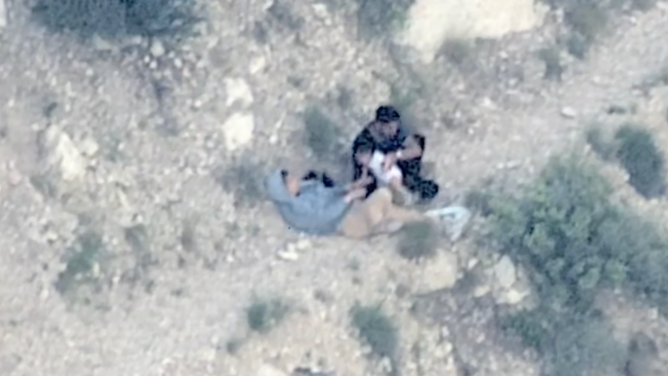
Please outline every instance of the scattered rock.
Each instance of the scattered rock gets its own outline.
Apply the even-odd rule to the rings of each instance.
[[[420,290],[427,292],[451,288],[457,282],[458,276],[458,259],[456,254],[444,251],[438,251],[436,256],[431,260],[427,261],[425,267],[420,271],[421,277]]]
[[[259,369],[256,375],[259,376],[289,376],[284,372],[280,370],[275,367],[268,364],[263,364]]]
[[[565,118],[572,119],[576,117],[577,116],[577,112],[573,108],[569,107],[563,107],[560,112],[563,117]]]
[[[70,181],[75,180],[84,176],[86,171],[87,164],[85,159],[67,134],[56,127],[52,126],[47,131],[45,139],[47,148],[51,151],[49,158],[49,164],[55,165],[59,165],[62,179],[66,181]]]
[[[407,13],[407,26],[399,36],[399,41],[416,49],[425,63],[429,63],[433,61],[446,40],[452,39],[499,38],[509,33],[526,31],[542,24],[546,10],[536,6],[534,0],[485,0],[461,2],[456,0],[417,0]]]
[[[497,299],[497,303],[503,304],[514,305],[518,304],[524,300],[529,294],[529,290],[523,290],[511,288],[507,291],[501,295],[500,299]]]
[[[97,34],[94,34],[91,40],[92,45],[95,50],[100,51],[110,51],[115,49],[115,46],[110,42],[103,38]]]
[[[511,287],[515,283],[516,279],[516,272],[515,267],[513,263],[509,257],[505,254],[500,260],[493,268],[493,272],[500,287],[507,289]]]
[[[253,114],[238,112],[231,115],[225,122],[222,127],[225,139],[225,144],[228,151],[235,151],[248,144],[252,140],[254,131],[254,119]]]
[[[80,146],[82,154],[88,157],[91,157],[95,155],[99,150],[99,146],[97,142],[92,138],[87,138],[82,142]]]
[[[251,105],[254,100],[251,88],[245,80],[240,78],[227,78],[224,83],[226,88],[227,98],[226,105],[231,106],[236,103],[238,103],[242,106],[246,107]]]
[[[249,65],[249,73],[253,75],[257,74],[264,71],[266,69],[267,65],[267,61],[265,57],[261,55],[252,59]]]
[[[159,40],[155,39],[152,43],[150,48],[150,52],[151,54],[154,58],[158,58],[162,57],[165,53],[165,48],[163,44]]]

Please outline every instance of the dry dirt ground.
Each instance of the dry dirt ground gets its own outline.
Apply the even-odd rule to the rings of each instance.
[[[355,303],[380,303],[399,328],[400,350],[398,365],[403,375],[539,375],[536,357],[500,336],[493,323],[496,310],[520,303],[525,294],[521,273],[467,239],[456,245],[444,244],[436,261],[416,265],[396,255],[393,237],[363,242],[329,238],[304,238],[288,232],[267,202],[235,205],[235,184],[254,172],[232,168],[247,159],[271,167],[286,163],[306,164],[308,151],[302,140],[301,111],[320,102],[350,140],[379,103],[397,100],[397,87],[410,106],[415,125],[430,137],[426,158],[434,164],[434,174],[443,187],[443,201],[457,201],[467,191],[491,179],[515,186],[533,177],[550,155],[584,148],[583,129],[595,118],[612,128],[628,117],[605,113],[611,105],[636,107],[636,116],[654,130],[663,149],[668,151],[667,94],[661,87],[644,92],[634,88],[668,64],[668,11],[665,2],[648,12],[626,14],[616,20],[585,61],[568,60],[562,81],[546,81],[536,52],[552,43],[559,18],[548,16],[543,27],[480,43],[466,62],[458,66],[439,56],[429,65],[376,41],[364,42],[356,32],[352,9],[298,1],[281,13],[268,2],[207,1],[207,22],[201,25],[201,35],[176,48],[131,39],[121,48],[99,39],[82,44],[65,35],[52,35],[29,21],[26,9],[14,5],[0,34],[0,270],[0,374],[16,376],[289,375],[296,366],[313,367],[340,376],[383,375],[388,362],[370,359],[350,324],[349,312]],[[245,310],[254,298],[279,296],[289,302],[289,314],[275,329],[263,335],[249,331]],[[651,329],[665,352],[668,324],[645,308],[617,308],[621,331],[630,326]],[[622,171],[611,165],[605,168],[618,183],[622,196],[649,214],[664,218],[668,205],[664,199],[642,202],[625,186]],[[479,276],[467,284],[469,274]]]

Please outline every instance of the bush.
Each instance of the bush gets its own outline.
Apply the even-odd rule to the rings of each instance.
[[[225,190],[234,194],[234,204],[236,208],[247,207],[252,207],[264,198],[264,166],[247,155],[241,157],[239,162],[233,164],[227,167],[218,167],[212,172],[213,177],[220,185]]]
[[[652,225],[631,213],[613,205],[610,200],[612,190],[607,181],[590,167],[574,157],[551,160],[538,179],[521,198],[498,198],[492,201],[491,229],[490,235],[497,246],[525,269],[538,294],[538,308],[509,317],[504,323],[505,327],[520,335],[526,344],[537,349],[544,357],[550,375],[578,376],[606,366],[617,368],[619,347],[608,335],[610,331],[604,324],[594,308],[594,297],[603,288],[623,288],[659,306],[664,313],[668,310],[668,245]]]
[[[342,147],[341,139],[342,135],[341,128],[328,117],[319,109],[315,106],[311,106],[306,109],[303,116],[305,127],[305,142],[315,156],[323,160],[330,160],[339,155]]]
[[[629,175],[629,182],[635,189],[638,193],[647,198],[659,197],[665,193],[665,172],[664,168],[665,162],[663,155],[654,142],[652,134],[638,126],[629,124],[622,127],[617,131],[615,137],[619,143],[619,148],[617,152],[617,157]]]
[[[93,273],[94,268],[100,257],[103,250],[103,246],[102,239],[99,234],[92,232],[86,232],[78,237],[76,242],[69,252],[64,270],[60,272],[54,286],[56,290],[63,295],[70,293],[76,294],[76,290],[86,283],[97,284],[96,277]]]
[[[430,221],[416,222],[407,223],[402,229],[400,238],[397,247],[398,253],[403,257],[410,260],[418,260],[435,255],[438,244],[438,236],[436,226]]]
[[[525,345],[534,349],[546,360],[543,365],[544,373],[551,376],[564,376],[612,374],[621,370],[625,362],[625,349],[613,336],[611,327],[599,314],[589,314],[585,316],[568,315],[560,315],[549,309],[543,309],[539,308],[532,311],[525,311],[506,318],[502,325],[505,330],[519,335]]]
[[[253,331],[261,333],[267,333],[282,321],[285,317],[289,308],[286,302],[278,298],[264,299],[255,298],[251,305],[246,310],[247,323],[250,329]]]
[[[603,130],[601,126],[597,124],[590,125],[586,132],[586,141],[594,152],[601,158],[606,161],[610,161],[613,160],[617,151],[617,145]]]
[[[393,375],[398,371],[396,363],[398,339],[398,335],[396,327],[389,317],[382,312],[380,306],[365,306],[355,305],[351,311],[352,323],[355,328],[358,332],[360,339],[371,348],[372,353],[380,359],[387,358],[391,361]]]
[[[442,47],[442,52],[449,62],[456,66],[461,66],[465,64],[469,64],[473,58],[473,50],[474,46],[472,45],[471,41],[464,39],[450,39],[445,41]]]
[[[71,31],[85,38],[91,37],[95,34],[112,39],[127,36],[162,37],[180,38],[190,35],[199,19],[194,13],[195,0],[38,0],[32,10],[33,15],[36,20],[55,32]]]
[[[557,47],[552,47],[550,48],[545,48],[539,51],[539,58],[545,63],[545,68],[544,79],[561,81],[564,68],[561,62],[560,52]]]
[[[371,37],[385,35],[394,31],[403,24],[408,10],[415,0],[357,0],[358,6],[357,19],[358,17],[358,32],[360,36],[367,39]]]

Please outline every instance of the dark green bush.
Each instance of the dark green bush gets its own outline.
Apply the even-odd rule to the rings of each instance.
[[[663,195],[665,191],[665,161],[663,153],[657,147],[650,132],[636,125],[629,124],[620,128],[614,136],[619,143],[619,148],[617,152],[617,157],[629,175],[629,182],[635,189],[640,194],[647,198],[657,197]]]
[[[525,311],[509,317],[502,323],[503,328],[519,335],[526,345],[536,350],[544,358],[543,373],[552,376],[603,375],[614,374],[621,370],[625,362],[625,347],[613,338],[611,326],[597,312],[581,316],[570,314],[561,314],[549,309],[540,308],[532,311]]]
[[[340,150],[342,150],[342,132],[339,126],[320,110],[318,107],[310,106],[305,111],[303,116],[305,127],[305,142],[308,148],[312,151],[314,155],[322,160],[330,160],[340,155]]]
[[[249,328],[253,331],[261,333],[267,333],[282,321],[288,312],[289,308],[287,303],[281,299],[277,298],[264,299],[254,298],[253,302],[246,308],[246,317]]]
[[[438,235],[436,227],[431,221],[425,221],[423,222],[414,222],[408,223],[402,228],[400,237],[397,245],[397,249],[400,255],[405,258],[411,260],[417,260],[434,256],[436,254],[438,243]]]
[[[381,309],[380,305],[372,306],[364,306],[356,305],[351,309],[352,322],[353,326],[358,332],[360,339],[371,348],[372,353],[380,359],[387,358],[392,362],[392,370],[391,374],[396,374],[398,370],[395,363],[398,347],[398,335],[397,328],[391,320]]]
[[[125,36],[166,37],[181,38],[189,35],[193,31],[193,27],[199,20],[194,11],[196,0],[38,0],[32,10],[36,20],[52,30],[58,32],[67,30],[75,33],[85,38],[89,38],[95,34],[112,39]]]
[[[612,190],[608,182],[591,167],[573,157],[551,160],[537,181],[519,198],[495,198],[491,203],[491,236],[496,245],[526,270],[538,296],[538,308],[506,318],[504,326],[522,337],[525,343],[536,349],[544,356],[548,376],[579,376],[606,366],[618,368],[619,348],[609,334],[609,330],[594,309],[594,297],[603,288],[623,288],[657,305],[666,313],[668,298],[668,246],[654,226],[624,209],[613,205],[610,200]]]
[[[366,38],[385,35],[392,32],[402,25],[405,19],[406,13],[415,0],[356,0],[358,4],[358,31],[361,37]]]

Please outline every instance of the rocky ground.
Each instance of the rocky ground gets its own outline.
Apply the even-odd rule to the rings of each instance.
[[[301,237],[287,231],[272,209],[253,189],[259,166],[307,166],[309,149],[303,143],[301,112],[316,103],[341,127],[346,143],[380,103],[400,100],[411,105],[408,114],[429,140],[426,156],[443,188],[443,201],[461,201],[465,192],[491,181],[513,188],[534,176],[550,155],[584,148],[583,129],[594,119],[612,128],[627,119],[640,120],[653,129],[662,148],[668,150],[667,90],[640,85],[663,70],[668,62],[668,5],[662,2],[647,13],[630,12],[618,18],[584,62],[565,57],[566,68],[560,81],[546,81],[538,51],[552,43],[560,27],[559,17],[548,13],[542,25],[478,43],[459,64],[440,53],[427,63],[421,56],[359,37],[352,7],[313,2],[207,2],[207,21],[199,26],[201,35],[177,47],[136,37],[120,45],[98,38],[80,44],[68,35],[52,35],[30,21],[27,10],[14,3],[3,20],[4,2],[0,0],[0,237],[2,243],[0,301],[0,370],[3,375],[169,375],[282,376],[302,366],[331,375],[384,375],[392,363],[387,359],[373,359],[351,326],[349,313],[354,304],[381,304],[399,330],[399,356],[395,365],[403,375],[539,375],[537,357],[499,333],[494,320],[499,311],[531,303],[524,275],[509,260],[477,246],[472,235],[453,246],[444,241],[435,260],[418,264],[402,259],[395,251],[396,238],[379,238],[364,242],[337,239]],[[649,308],[631,306],[616,296],[608,309],[622,336],[640,329],[652,333],[665,357],[668,325]],[[246,309],[254,299],[278,296],[288,302],[288,314],[273,330],[262,334],[248,329]],[[604,167],[618,184],[621,198],[662,220],[668,207],[664,199],[643,202],[627,187],[619,167]],[[609,114],[610,105],[635,109],[627,115]]]

